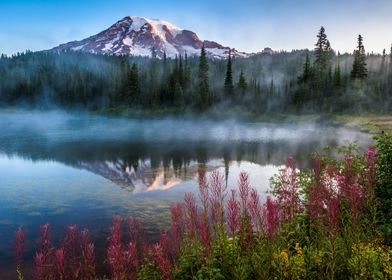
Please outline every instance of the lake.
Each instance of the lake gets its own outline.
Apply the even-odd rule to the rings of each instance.
[[[13,234],[21,225],[28,231],[27,258],[32,259],[39,225],[50,222],[55,245],[63,236],[68,225],[76,224],[81,228],[88,227],[99,254],[103,255],[112,215],[137,216],[145,226],[147,238],[153,241],[161,230],[167,229],[170,217],[169,205],[183,198],[185,192],[197,192],[197,170],[202,163],[209,171],[218,170],[224,174],[229,188],[235,188],[239,172],[244,171],[249,173],[251,185],[259,190],[262,195],[268,190],[270,177],[276,174],[289,155],[294,157],[299,168],[309,167],[311,153],[326,146],[334,147],[348,144],[355,141],[362,150],[372,143],[370,135],[345,128],[308,122],[299,124],[279,123],[260,123],[235,120],[217,120],[184,118],[140,119],[113,118],[83,114],[72,114],[55,111],[46,112],[26,111],[0,111],[0,240],[0,279],[4,279],[15,270],[12,256]]]

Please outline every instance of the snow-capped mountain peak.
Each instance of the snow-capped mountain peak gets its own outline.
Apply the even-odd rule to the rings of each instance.
[[[173,58],[177,55],[199,56],[203,43],[210,58],[227,58],[230,48],[221,45],[212,41],[202,41],[194,32],[182,29],[165,20],[155,19],[154,20],[136,16],[128,16],[119,21],[107,29],[95,35],[80,41],[75,41],[61,45],[53,49],[55,51],[64,51],[68,50],[113,55],[122,55],[145,56],[151,57],[154,49],[158,58],[162,58],[166,52],[167,57]],[[236,51],[235,49],[231,49],[233,55],[239,57],[246,57],[251,54]]]

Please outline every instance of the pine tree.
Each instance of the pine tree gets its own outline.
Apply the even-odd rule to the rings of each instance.
[[[339,58],[338,57],[338,61],[335,67],[334,76],[334,84],[336,88],[340,88],[341,86],[341,70]]]
[[[209,81],[208,74],[209,68],[208,63],[207,56],[204,44],[203,45],[201,50],[201,54],[199,60],[199,64],[198,79],[199,77],[198,86],[198,108],[202,110],[208,108],[211,102],[209,85]]]
[[[129,73],[129,88],[128,105],[131,106],[136,102],[138,101],[140,93],[139,79],[139,75],[137,66],[134,62]]]
[[[382,74],[387,71],[388,68],[386,63],[387,57],[386,50],[384,47],[382,54],[382,58],[380,68],[380,74]]]
[[[388,71],[392,73],[392,43],[391,45],[389,59],[389,67]]]
[[[234,90],[233,82],[232,63],[231,54],[231,50],[229,50],[229,55],[227,63],[226,75],[224,85],[224,92],[226,96],[231,97],[233,96]]]
[[[311,78],[313,73],[313,69],[311,63],[309,54],[307,53],[305,62],[303,68],[303,73],[299,78],[299,82],[307,84],[310,80]]]
[[[358,44],[357,48],[354,53],[354,59],[353,68],[351,74],[352,78],[357,79],[366,79],[368,74],[366,60],[366,56],[365,49],[363,43],[363,38],[360,34],[358,37]]]
[[[325,32],[325,28],[321,27],[317,36],[318,40],[316,44],[315,53],[316,58],[314,63],[315,69],[318,75],[322,76],[328,69],[330,62],[331,52],[331,48],[330,43]]]
[[[191,69],[189,64],[188,57],[187,53],[185,53],[184,66],[184,89],[186,92],[189,88],[190,89],[192,82],[192,78]]]
[[[248,86],[247,82],[244,75],[243,70],[241,70],[238,83],[238,88],[241,90],[242,94],[245,94],[247,90]]]

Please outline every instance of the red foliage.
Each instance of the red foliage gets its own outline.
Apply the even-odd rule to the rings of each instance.
[[[198,221],[198,213],[195,198],[193,194],[191,193],[186,193],[184,199],[184,205],[186,210],[185,215],[185,229],[188,235],[191,239],[196,239],[197,237]]]
[[[63,246],[65,254],[66,262],[66,274],[68,278],[73,279],[77,279],[80,271],[80,263],[78,259],[80,255],[79,232],[77,225],[70,225],[67,232],[66,236],[63,242]]]
[[[212,220],[213,224],[220,227],[223,226],[224,220],[224,202],[226,191],[226,187],[225,180],[223,175],[217,171],[213,171],[210,176],[210,200],[209,198],[210,203]]]
[[[164,253],[161,244],[157,244],[153,245],[151,249],[151,257],[160,270],[164,278],[168,280],[173,279],[172,270],[172,268],[170,262],[168,258]]]
[[[110,273],[111,271],[112,278],[117,279],[125,279],[126,275],[126,259],[123,252],[122,245],[122,235],[121,224],[122,220],[120,216],[114,216],[113,219],[113,224],[110,230],[109,242],[109,246],[107,250],[107,257]]]
[[[65,278],[65,253],[64,248],[60,248],[62,249],[57,250],[55,255],[56,259],[56,263],[57,277],[59,280],[64,280]]]
[[[81,246],[82,256],[80,266],[81,270],[80,273],[80,277],[81,279],[92,280],[96,278],[96,270],[95,259],[94,246],[90,241],[89,234],[88,230],[84,229],[80,234],[80,241],[79,241]]]
[[[171,228],[171,232],[173,243],[173,254],[177,256],[179,252],[183,235],[184,225],[184,213],[183,206],[181,203],[177,203],[171,206],[171,217],[172,221]]]
[[[55,249],[51,243],[50,226],[49,224],[45,224],[40,227],[40,234],[39,238],[40,242],[40,248],[34,259],[35,265],[35,279],[54,279],[55,269]]]
[[[232,189],[231,194],[231,195],[228,201],[227,206],[227,221],[230,231],[232,237],[234,237],[239,228],[240,220],[240,205],[236,197],[236,191]]]
[[[299,189],[297,179],[297,171],[295,166],[293,157],[289,157],[287,163],[285,167],[279,171],[279,177],[280,184],[276,191],[276,195],[279,203],[282,209],[282,219],[286,221],[290,221],[291,219],[296,217],[301,210],[301,205],[300,200]]]
[[[271,239],[274,238],[278,230],[280,222],[280,209],[278,201],[274,201],[269,195],[267,198],[265,210],[267,236]]]
[[[25,239],[26,235],[26,231],[24,230],[25,229],[19,228],[17,232],[15,233],[14,246],[14,257],[16,261],[16,262],[19,266],[21,262],[23,257],[25,248],[24,247]]]

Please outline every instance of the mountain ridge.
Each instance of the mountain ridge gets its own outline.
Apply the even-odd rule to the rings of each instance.
[[[159,19],[149,19],[144,17],[134,16],[127,16],[117,22],[108,28],[97,34],[78,41],[72,41],[58,46],[50,50],[59,52],[68,51],[78,51],[98,54],[139,56],[148,57],[153,57],[153,52],[156,57],[162,59],[165,55],[170,58],[173,58],[180,55],[199,56],[201,48],[204,44],[208,58],[219,59],[227,58],[230,52],[235,57],[248,57],[253,55],[253,53],[240,52],[233,48],[226,47],[216,42],[207,40],[201,40],[195,32],[188,30],[182,29],[167,21]]]

